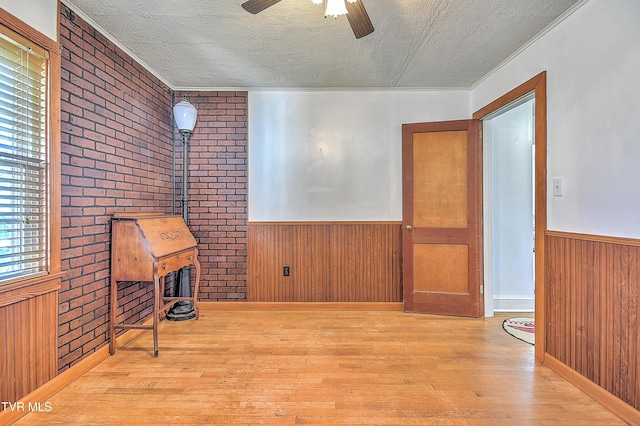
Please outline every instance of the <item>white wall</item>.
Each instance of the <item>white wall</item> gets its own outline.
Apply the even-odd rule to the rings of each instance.
[[[529,101],[484,122],[484,140],[489,152],[489,158],[485,159],[487,164],[485,188],[489,188],[486,192],[485,213],[489,216],[485,223],[491,231],[485,251],[489,251],[491,274],[485,274],[485,289],[492,285],[493,303],[493,310],[516,312],[533,311],[534,307],[533,249],[534,245],[533,222],[533,114],[534,99]]]
[[[478,109],[542,71],[547,70],[548,122],[548,228],[552,230],[635,238],[640,238],[640,77],[640,0],[589,0],[566,19],[478,85],[472,92],[472,111]],[[564,178],[565,196],[552,197],[550,181],[554,178]]]
[[[470,92],[441,91],[249,91],[249,221],[400,221],[402,217],[401,135],[403,123],[464,119],[470,117]]]
[[[58,4],[57,0],[0,0],[0,7],[55,41],[58,41],[58,30],[57,26],[58,14]]]

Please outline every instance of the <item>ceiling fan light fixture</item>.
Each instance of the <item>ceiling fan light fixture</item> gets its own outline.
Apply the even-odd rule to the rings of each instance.
[[[356,39],[364,37],[374,32],[373,26],[363,4],[362,0],[310,0],[315,4],[319,4],[326,3],[325,16],[332,16],[335,18],[340,15],[346,15],[347,19]],[[282,0],[248,0],[241,4],[245,10],[253,14],[257,14],[270,7],[280,2]]]
[[[335,18],[340,15],[344,15],[348,14],[345,3],[345,0],[327,0],[327,4],[325,12],[325,16],[332,16]]]

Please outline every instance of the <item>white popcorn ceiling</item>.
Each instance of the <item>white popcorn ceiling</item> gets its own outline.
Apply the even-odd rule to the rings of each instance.
[[[125,49],[174,89],[263,88],[468,88],[524,45],[575,4],[585,0],[362,0],[375,29],[374,33],[356,40],[345,16],[325,19],[323,7],[306,0],[284,0],[254,16],[240,7],[244,0],[63,0],[71,9]]]

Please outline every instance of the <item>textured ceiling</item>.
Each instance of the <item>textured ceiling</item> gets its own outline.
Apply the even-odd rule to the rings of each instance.
[[[469,88],[580,0],[362,0],[375,29],[374,33],[356,40],[345,16],[325,19],[323,7],[308,0],[284,0],[257,15],[250,14],[240,6],[245,0],[62,0],[73,10],[89,20],[141,61],[174,89],[248,88]]]

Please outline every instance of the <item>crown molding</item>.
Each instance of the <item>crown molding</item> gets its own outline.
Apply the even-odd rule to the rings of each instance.
[[[471,85],[470,89],[473,90],[485,81],[520,54],[536,42],[580,8],[590,0],[580,0],[571,7],[527,42],[511,54],[495,67]]]
[[[173,85],[135,54],[122,44],[112,35],[93,20],[69,0],[61,0],[61,2],[74,12],[78,16],[106,38],[144,68],[172,90],[176,91]]]

